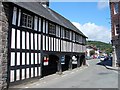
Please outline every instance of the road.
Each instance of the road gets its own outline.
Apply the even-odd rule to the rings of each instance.
[[[22,86],[22,88],[118,88],[118,72],[113,70],[106,69],[104,66],[100,65],[100,61],[97,59],[93,59],[95,60],[88,60],[89,66],[87,67],[83,67],[75,69],[71,71],[67,71],[63,72],[63,75],[56,75],[56,74],[48,76],[49,77],[44,77],[44,78],[39,80],[39,81],[29,84]]]

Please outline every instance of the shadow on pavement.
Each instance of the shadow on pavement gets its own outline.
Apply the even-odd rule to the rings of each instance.
[[[98,63],[97,64],[97,65],[108,66],[112,66],[112,60],[106,60],[102,61]]]

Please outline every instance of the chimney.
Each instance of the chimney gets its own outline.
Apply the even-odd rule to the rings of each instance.
[[[41,2],[40,2],[45,8],[48,7],[49,7],[49,0],[41,0]]]

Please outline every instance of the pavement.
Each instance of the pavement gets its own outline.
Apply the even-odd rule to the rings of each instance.
[[[113,70],[107,69],[106,69],[104,65],[106,65],[110,67],[111,63],[107,61],[102,62],[98,59],[92,59],[94,60],[89,60],[87,61],[89,65],[90,66],[83,66],[79,68],[74,69],[70,71],[64,71],[62,75],[54,74],[47,76],[43,78],[39,79],[34,82],[27,84],[17,86],[13,87],[12,88],[11,90],[14,90],[12,89],[14,88],[27,89],[29,90],[31,88],[118,88],[118,72]],[[111,90],[113,89],[108,89]]]
[[[64,77],[71,74],[71,75],[79,71],[81,71],[89,67],[86,65],[83,66],[81,66],[81,67],[70,70],[68,70],[61,73],[63,74],[60,75],[56,72],[55,74],[47,75],[49,76],[44,76],[44,77],[37,80],[35,81],[34,79],[33,81],[20,84],[11,86],[10,85],[9,90],[11,90],[15,89],[16,90],[16,89],[17,88],[21,88],[20,89],[21,90],[22,87],[22,89],[25,88],[23,89],[27,88],[26,89],[31,87],[29,86],[39,85],[43,85],[47,83],[45,82],[48,82],[52,80],[56,80],[60,78]],[[18,89],[17,90],[20,90]]]
[[[104,66],[108,69],[118,71],[120,71],[120,68],[118,67],[113,67],[112,64],[112,60],[103,60],[105,61],[101,61],[100,64]]]
[[[120,71],[120,68],[118,67],[106,66],[104,66],[108,69],[113,70]]]

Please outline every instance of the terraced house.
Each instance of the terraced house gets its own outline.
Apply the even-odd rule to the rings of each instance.
[[[111,42],[112,40],[113,50],[114,50],[113,53],[113,66],[116,66],[114,67],[119,66],[120,68],[120,0],[117,0],[113,1],[115,0],[110,0],[110,4],[111,18],[111,30],[112,38]]]
[[[79,30],[68,20],[56,12],[49,8],[49,2],[2,2],[0,7],[2,12],[1,11],[0,17],[3,17],[0,19],[0,23],[3,23],[0,27],[0,38],[1,36],[0,47],[1,45],[0,52],[0,83],[1,87],[5,88],[4,87],[30,80],[40,78],[46,75],[47,75],[58,72],[58,74],[60,74],[65,70],[70,70],[85,64],[86,38],[86,36]]]

